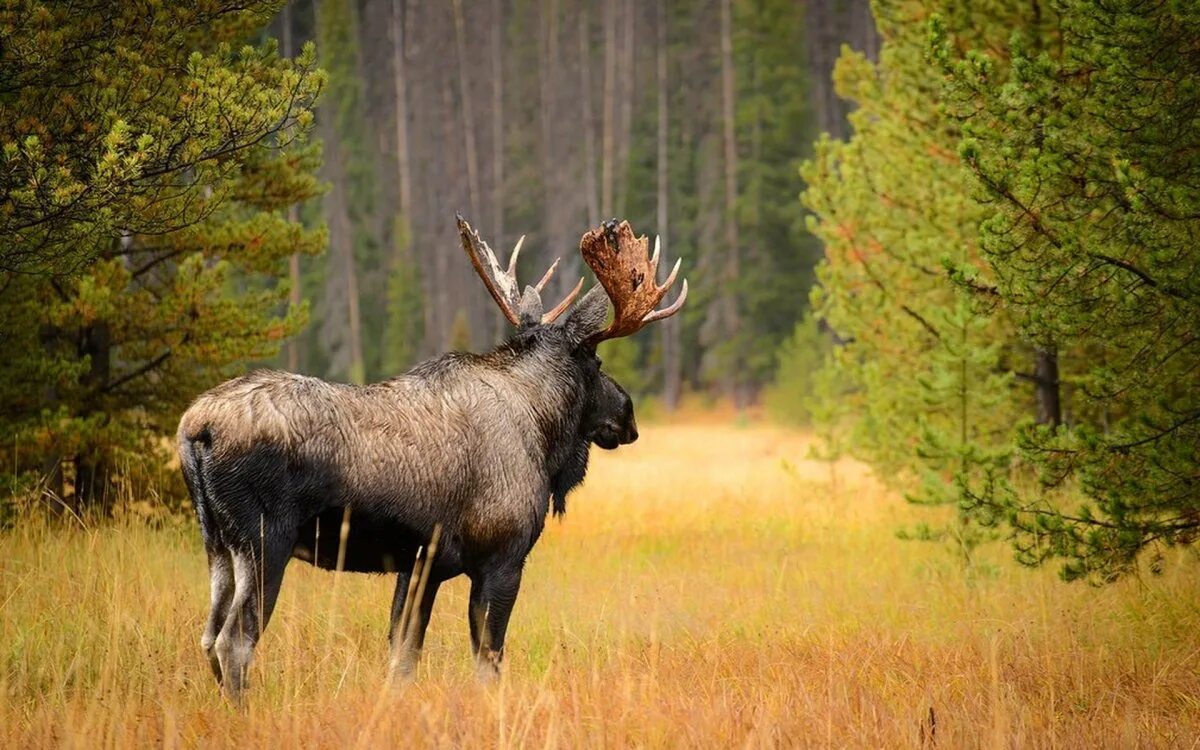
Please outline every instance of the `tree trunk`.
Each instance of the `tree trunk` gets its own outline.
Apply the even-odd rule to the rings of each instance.
[[[108,515],[110,511],[110,467],[106,457],[96,451],[76,454],[75,460],[74,499],[67,505],[73,510],[81,514],[89,512],[98,512],[103,515]]]
[[[289,294],[289,307],[294,310],[302,304],[300,269],[300,258],[298,253],[293,253],[289,259],[289,279],[291,284]],[[282,54],[290,59],[295,53],[293,44],[291,2],[283,6],[281,17],[281,38]],[[301,337],[297,334],[289,340],[287,347],[287,370],[294,372],[299,370]],[[298,223],[298,207],[294,204],[288,207],[288,220],[292,223]]]
[[[553,293],[547,292],[548,296],[562,297],[573,286],[581,262],[576,253],[565,252],[571,245],[572,222],[571,213],[573,206],[571,191],[574,186],[567,184],[569,172],[565,165],[569,162],[569,154],[556,126],[562,119],[559,92],[560,81],[565,80],[573,88],[570,78],[557,75],[564,63],[559,48],[559,19],[560,13],[558,0],[542,0],[540,7],[539,65],[540,107],[539,111],[542,139],[540,151],[543,193],[543,224],[548,257],[544,262],[548,266],[550,258],[559,257],[561,264],[552,281]]]
[[[838,51],[837,41],[839,34],[838,13],[832,0],[810,0],[807,7],[807,37],[809,49],[810,77],[813,88],[813,99],[816,109],[818,130],[829,133],[833,138],[842,139],[846,135],[843,124],[844,110],[834,90],[832,79],[832,70]]]
[[[107,515],[110,509],[110,477],[111,467],[107,455],[95,445],[75,456],[74,508],[79,511],[98,510]],[[82,377],[82,384],[86,390],[98,393],[108,383],[111,363],[111,339],[107,323],[99,320],[82,332],[78,351],[80,358],[87,357],[90,361],[88,372]],[[98,410],[93,406],[85,405],[81,416],[89,416]]]
[[[1055,349],[1038,348],[1035,353],[1035,380],[1037,411],[1037,423],[1054,427],[1058,426],[1062,423],[1059,372]]]
[[[507,247],[504,216],[504,154],[505,150],[503,90],[503,51],[502,42],[503,12],[501,0],[493,0],[491,33],[492,99],[491,123],[492,129],[492,231],[499,247]],[[491,318],[493,324],[488,334],[492,341],[500,340],[506,330],[502,316],[493,314]]]
[[[347,284],[350,345],[350,382],[360,384],[365,383],[365,361],[362,343],[361,320],[357,265],[352,244],[348,249]]]
[[[469,204],[473,221],[479,221],[481,217],[481,195],[476,146],[476,136],[472,100],[467,71],[465,19],[461,0],[454,0],[453,5],[457,66],[466,159]]]
[[[346,184],[346,154],[331,113],[323,117],[318,114],[318,127],[325,145],[322,172],[331,187],[324,197],[322,206],[328,227],[330,253],[330,272],[326,280],[326,298],[329,302],[329,314],[322,326],[322,338],[331,349],[342,348],[344,360],[331,362],[331,369],[335,371],[344,366],[344,376],[352,382],[362,382],[365,376],[361,335],[354,237],[347,205]],[[320,3],[313,2],[314,22],[319,27]]]
[[[867,59],[877,63],[881,41],[874,19],[870,0],[855,0],[853,10],[855,14],[857,31],[854,36],[853,43],[857,49],[864,53]]]
[[[412,209],[411,180],[408,127],[407,76],[405,57],[405,0],[392,0],[392,9],[390,24],[393,48],[392,52],[395,116],[395,130],[399,207],[405,231],[409,233]]]
[[[452,7],[454,21],[456,60],[460,98],[460,110],[465,151],[467,189],[471,220],[482,222],[485,218],[482,213],[483,203],[477,144],[477,136],[474,112],[474,105],[469,76],[469,59],[467,53],[467,41],[466,22],[462,0],[453,0]],[[490,344],[492,338],[486,333],[494,317],[489,306],[485,305],[483,295],[473,294],[466,297],[465,303],[472,336],[471,348],[482,342]]]
[[[64,456],[57,450],[57,446],[52,443],[52,449],[43,454],[41,464],[41,472],[47,493],[61,501],[66,502],[63,468]],[[63,344],[62,330],[52,325],[43,325],[39,332],[40,345],[47,354],[53,356]],[[59,405],[60,393],[51,379],[42,386],[42,403],[47,412],[53,413]],[[65,506],[55,503],[52,509],[59,513]]]
[[[583,180],[589,228],[597,226],[600,221],[600,206],[596,188],[595,122],[592,105],[591,52],[589,23],[587,5],[580,7],[579,20],[579,45],[583,128],[584,170]]]
[[[542,209],[543,234],[548,247],[552,247],[557,233],[555,213],[557,204],[562,199],[558,194],[558,168],[555,144],[555,111],[554,104],[556,56],[554,52],[556,31],[557,0],[541,0],[539,7],[538,65],[537,78],[539,88],[538,111],[540,134],[540,179],[543,192]]]
[[[744,405],[745,395],[742,391],[740,380],[737,376],[740,354],[737,350],[740,333],[740,318],[736,288],[740,273],[739,260],[739,242],[736,209],[738,192],[737,181],[737,149],[735,125],[735,101],[732,32],[732,15],[731,0],[721,0],[721,48],[725,207],[725,225],[726,255],[720,288],[724,341],[734,348],[722,366],[725,392],[740,406]]]
[[[615,110],[616,48],[616,1],[604,3],[604,26],[605,30],[604,53],[604,77],[603,100],[601,187],[600,208],[601,216],[606,219],[612,216],[613,206],[614,146],[616,121]]]
[[[453,323],[464,308],[463,302],[467,291],[462,283],[462,274],[452,271],[450,266],[451,254],[444,252],[435,252],[436,290],[438,305],[438,351],[445,351],[451,344]],[[455,121],[449,74],[441,90],[442,134],[446,157],[445,179],[447,183],[448,192],[457,197],[461,197],[459,190],[462,171],[456,157],[457,150],[452,147],[455,142]]]
[[[881,42],[873,17],[869,0],[850,0],[846,2],[831,0],[811,0],[807,3],[806,26],[806,39],[808,47],[809,74],[818,130],[829,133],[834,138],[844,140],[849,134],[847,116],[853,106],[837,96],[832,80],[833,70],[839,54],[842,42],[861,52],[871,61],[877,61]]]
[[[669,149],[667,31],[666,0],[656,0],[656,46],[657,110],[657,155],[656,159],[657,185],[657,230],[661,244],[660,270],[663,275],[672,267],[669,261]],[[661,340],[663,371],[663,402],[668,411],[672,411],[677,407],[680,396],[681,382],[681,362],[678,350],[678,338],[679,318],[673,317],[659,323]]]
[[[619,127],[616,148],[616,160],[614,172],[614,206],[617,217],[625,218],[628,207],[629,180],[628,175],[632,137],[633,108],[635,88],[634,65],[634,28],[635,4],[630,0],[626,0],[623,6],[623,20],[617,78],[618,89]]]
[[[406,36],[407,32],[408,9],[405,0],[390,0],[388,35],[390,44],[393,92],[394,146],[396,157],[398,208],[392,227],[392,251],[387,264],[387,314],[379,342],[385,362],[394,355],[391,349],[398,336],[403,337],[406,355],[393,361],[394,366],[407,366],[422,344],[418,330],[429,331],[431,306],[424,302],[421,306],[421,321],[402,319],[393,312],[397,306],[406,305],[406,301],[393,295],[420,295],[419,289],[406,287],[398,290],[392,281],[400,274],[410,280],[419,278],[415,270],[416,263],[412,249],[413,241],[410,139],[409,141],[408,72]]]

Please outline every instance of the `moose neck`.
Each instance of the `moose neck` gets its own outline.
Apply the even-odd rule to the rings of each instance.
[[[521,332],[488,355],[512,374],[518,391],[535,422],[538,439],[547,459],[547,471],[553,476],[570,456],[579,440],[584,411],[595,379],[571,354],[561,335],[550,327],[539,327],[533,330]]]

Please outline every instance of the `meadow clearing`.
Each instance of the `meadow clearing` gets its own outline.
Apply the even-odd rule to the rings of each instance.
[[[640,442],[611,454],[595,450],[589,480],[571,497],[565,521],[551,521],[530,562],[510,630],[506,677],[493,687],[476,684],[468,651],[465,578],[442,587],[417,681],[400,689],[386,688],[386,624],[391,578],[328,573],[294,562],[255,661],[248,709],[236,711],[220,696],[197,643],[208,601],[206,568],[197,530],[190,518],[157,526],[122,520],[89,530],[52,528],[32,521],[0,536],[0,747],[180,746],[295,747],[1200,747],[1200,585],[1191,556],[1173,556],[1164,576],[1127,580],[1103,589],[1059,582],[1054,571],[1021,569],[1001,544],[983,554],[996,570],[970,580],[945,546],[897,540],[896,528],[930,516],[882,489],[861,465],[810,461],[807,436],[762,425],[738,426],[710,418],[644,427]]]

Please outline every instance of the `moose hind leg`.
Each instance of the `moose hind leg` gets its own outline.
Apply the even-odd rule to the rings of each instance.
[[[405,600],[408,592],[410,575],[400,574],[398,578],[393,602],[389,632],[392,651],[392,670],[395,675],[407,679],[412,677],[418,664],[432,610],[441,581],[431,577],[427,580],[425,590],[419,603],[408,603],[412,611],[407,613],[403,612]],[[400,622],[402,613],[407,616],[408,623]]]
[[[219,685],[222,681],[222,672],[215,648],[216,641],[229,615],[235,590],[235,582],[232,557],[227,549],[220,548],[208,550],[211,594],[211,604],[208,619],[201,637],[201,647],[208,658],[210,666]]]
[[[239,704],[248,685],[248,671],[255,647],[272,613],[280,590],[284,571],[289,560],[293,539],[268,541],[259,555],[242,552],[232,552],[235,591],[228,616],[216,640],[215,649],[223,677],[222,685],[229,697]]]
[[[522,560],[514,563],[507,563],[489,571],[472,583],[470,614],[472,626],[472,638],[476,659],[477,675],[481,680],[490,681],[499,677],[504,653],[506,631],[512,610],[519,590],[523,564]]]

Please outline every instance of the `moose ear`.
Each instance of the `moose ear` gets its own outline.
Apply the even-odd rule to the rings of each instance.
[[[518,303],[518,309],[519,327],[523,328],[541,323],[543,312],[543,307],[540,295],[536,288],[527,285]]]
[[[603,327],[608,314],[609,300],[604,290],[599,284],[592,287],[572,309],[562,325],[573,345],[577,345],[593,334],[599,332]]]

